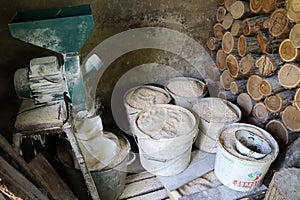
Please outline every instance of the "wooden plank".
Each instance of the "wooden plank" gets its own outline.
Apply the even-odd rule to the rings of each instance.
[[[1,184],[4,184],[8,189],[11,192],[16,196],[17,196],[23,199],[30,199],[45,200],[49,199],[29,181],[21,174],[0,156],[0,170]]]
[[[121,196],[120,195],[120,199],[126,199],[138,196],[139,195],[140,195],[152,192],[158,190],[163,189],[163,186],[156,177],[151,177],[153,178],[144,179],[146,180],[131,183],[126,185],[126,186]]]
[[[125,184],[129,184],[134,182],[141,181],[145,179],[152,178],[156,176],[150,173],[145,171],[146,172],[143,172],[135,174],[130,175],[126,177]]]
[[[247,192],[241,192],[232,190],[223,185],[220,186],[206,190],[202,192],[201,192],[186,196],[180,198],[179,200],[198,200],[217,199],[228,200],[237,199],[262,191],[264,191],[268,188],[264,185],[263,185],[253,191]]]
[[[160,190],[153,192],[138,196],[136,197],[126,199],[129,200],[149,200],[160,199],[164,199],[168,197],[168,194],[166,190],[164,189],[160,189]]]
[[[198,150],[196,150],[192,152],[191,164],[190,162],[190,164],[186,170],[179,174],[174,176],[166,177],[158,176],[158,179],[161,181],[165,188],[171,191],[175,190],[185,184],[205,174],[210,171],[214,169],[215,154],[211,154]]]
[[[53,199],[60,200],[72,200],[77,198],[75,196],[68,187],[63,181],[52,167],[40,152],[34,159],[30,161],[29,166],[33,172],[35,176],[36,176],[43,182],[41,182],[44,187]]]

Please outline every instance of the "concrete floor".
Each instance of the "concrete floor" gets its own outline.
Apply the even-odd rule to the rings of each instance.
[[[10,21],[18,10],[36,9],[84,4],[91,4],[95,22],[95,27],[92,33],[82,49],[81,54],[82,62],[90,52],[100,43],[113,35],[129,29],[152,26],[159,27],[164,27],[179,31],[186,34],[204,46],[206,40],[212,32],[212,27],[215,20],[215,13],[217,6],[216,0],[189,0],[185,1],[177,0],[167,0],[163,1],[155,0],[145,0],[141,1],[137,0],[100,0],[96,1],[86,0],[80,0],[62,1],[56,0],[48,1],[44,0],[36,1],[31,0],[25,1],[12,0],[9,4],[3,5],[0,8],[2,15],[0,19],[0,91],[0,116],[1,120],[0,125],[0,132],[10,139],[11,134],[13,129],[10,122],[13,121],[13,116],[17,113],[19,101],[14,91],[13,80],[13,75],[16,69],[29,66],[29,59],[51,55],[61,56],[55,53],[17,40],[11,37],[7,26]],[[102,85],[97,90],[97,96],[102,98],[102,103],[106,109],[102,113],[105,119],[104,123],[111,124],[109,106],[112,87],[128,67],[150,62],[154,62],[162,64],[171,64],[188,65],[183,59],[173,59],[177,57],[167,52],[156,50],[140,50],[129,53],[117,59],[105,74],[102,80]],[[125,66],[125,68],[120,68],[120,66]]]

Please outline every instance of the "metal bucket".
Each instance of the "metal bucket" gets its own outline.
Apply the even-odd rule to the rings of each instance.
[[[125,181],[127,169],[127,165],[129,165],[131,161],[128,161],[129,157],[130,149],[130,145],[127,139],[123,136],[119,138],[122,149],[120,154],[118,158],[112,163],[101,171],[92,171],[90,172],[95,183],[96,187],[101,199],[110,200],[115,200],[119,198],[123,191],[125,186]],[[68,141],[63,141],[64,144],[60,145],[58,149],[58,158],[66,174],[69,184],[70,188],[76,196],[80,199],[91,199],[86,186],[80,170],[74,168],[73,159],[71,153],[71,146],[67,153],[65,148],[69,145]]]
[[[154,86],[146,85],[142,85],[144,86],[139,86],[132,88],[125,93],[123,97],[123,101],[125,108],[128,121],[129,125],[130,131],[128,134],[132,135],[134,121],[138,113],[142,110],[146,108],[147,107],[142,108],[138,108],[131,105],[130,105],[128,101],[134,93],[135,92],[139,89],[145,88],[146,89],[152,90],[155,92],[163,94],[166,97],[164,101],[159,103],[165,104],[169,103],[172,99],[168,93],[164,89]],[[150,96],[145,97],[144,101],[150,100],[147,98],[151,98],[155,99],[155,96]],[[157,103],[158,102],[154,100],[154,102],[155,102]]]
[[[186,169],[189,164],[191,156],[191,151],[194,140],[198,133],[198,122],[194,115],[188,110],[182,107],[176,105],[162,104],[154,105],[148,109],[140,112],[137,117],[135,121],[134,128],[134,133],[137,137],[139,150],[140,160],[143,167],[148,171],[156,175],[165,176],[170,176],[175,175],[181,172]],[[168,112],[165,110],[173,110],[177,111],[181,113],[191,120],[191,125],[188,131],[182,134],[182,135],[158,138],[153,137],[147,132],[140,127],[140,123],[139,119],[144,117],[144,114],[155,112],[156,109],[162,112]],[[151,123],[151,127],[155,128],[156,124]],[[160,120],[161,124],[165,123],[165,118],[164,120]],[[159,131],[161,126],[157,126]],[[166,120],[172,118],[171,117],[166,119]]]
[[[199,129],[200,133],[197,138],[194,146],[199,149],[206,152],[211,153],[217,153],[217,143],[219,131],[223,128],[224,125],[239,122],[242,116],[241,111],[238,106],[226,100],[220,98],[206,97],[208,98],[203,98],[196,103],[192,106],[192,110],[198,115],[199,119]],[[220,111],[215,111],[214,108],[221,103],[225,105],[237,116],[233,119],[228,119],[229,112],[224,112],[225,108]]]
[[[258,127],[249,124],[237,123],[232,124],[224,126],[220,133],[218,143],[218,148],[215,161],[215,173],[216,177],[220,180],[220,182],[229,188],[238,191],[244,191],[244,192],[253,190],[261,186],[264,177],[268,171],[271,164],[276,158],[279,152],[278,145],[276,141],[269,133],[262,129]],[[235,132],[242,129],[247,130],[265,139],[269,144],[272,150],[270,154],[260,159],[257,159],[240,154],[236,149],[235,144]]]
[[[175,102],[175,104],[184,107],[184,108],[191,109],[192,105],[194,104],[202,98],[207,94],[207,87],[205,83],[197,79],[190,77],[176,77],[171,79],[166,83],[165,88],[169,93],[171,95]],[[187,92],[188,90],[188,93],[184,94],[181,92]],[[176,84],[178,85],[173,85]]]

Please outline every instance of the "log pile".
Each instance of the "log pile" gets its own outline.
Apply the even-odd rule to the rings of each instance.
[[[277,139],[279,144],[282,148],[291,142],[291,136],[300,131],[300,48],[300,5],[298,0],[225,0],[221,1],[217,1],[218,7],[216,14],[216,23],[213,28],[213,35],[208,41],[207,45],[210,50],[215,52],[217,69],[221,72],[220,81],[222,88],[218,96],[237,103],[240,107],[243,113],[243,121],[268,129],[271,134]]]

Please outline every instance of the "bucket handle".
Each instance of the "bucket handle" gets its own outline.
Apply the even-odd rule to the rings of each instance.
[[[129,152],[129,157],[130,159],[127,161],[127,166],[131,164],[136,160],[136,156],[134,152],[131,151]],[[131,157],[131,158],[130,157]]]

